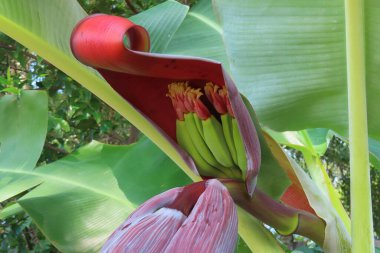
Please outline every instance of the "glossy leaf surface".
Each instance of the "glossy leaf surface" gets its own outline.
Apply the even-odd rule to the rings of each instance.
[[[221,62],[226,70],[230,69],[223,42],[223,32],[218,22],[213,10],[212,4],[210,0],[199,0],[190,10],[184,21],[174,35],[167,48],[164,52],[168,54],[174,54],[196,56],[215,60]]]
[[[99,250],[105,240],[118,225],[140,204],[148,198],[172,187],[189,183],[190,181],[176,165],[162,154],[163,153],[149,141],[145,138],[137,144],[126,146],[114,146],[93,142],[65,158],[53,163],[36,169],[29,174],[40,178],[45,182],[19,200],[20,205],[33,219],[49,240],[53,242],[58,249],[65,252],[91,252]]]
[[[42,91],[23,91],[19,97],[15,95],[5,95],[0,98],[0,171],[1,175],[0,180],[0,202],[20,193],[42,182],[38,178],[26,176],[35,166],[42,150],[47,130],[47,94]]]
[[[220,18],[227,53],[231,67],[231,72],[243,94],[247,96],[254,106],[262,123],[275,130],[293,130],[322,127],[332,129],[345,136],[348,132],[346,77],[345,30],[344,5],[343,0],[302,2],[295,0],[288,0],[279,2],[261,0],[247,1],[241,0],[232,2],[225,0],[214,0],[217,14]],[[369,133],[372,138],[379,140],[380,134],[378,130],[380,126],[378,101],[380,92],[378,67],[380,66],[378,45],[379,41],[379,18],[376,14],[380,7],[378,2],[374,0],[368,0],[365,11],[367,56],[366,61]]]

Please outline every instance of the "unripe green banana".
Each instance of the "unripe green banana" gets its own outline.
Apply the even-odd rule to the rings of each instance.
[[[223,131],[224,136],[233,160],[235,165],[238,165],[237,156],[237,154],[233,137],[232,123],[232,119],[233,119],[230,115],[226,113],[227,114],[221,115],[221,119]]]
[[[176,123],[176,135],[178,144],[185,150],[186,150],[193,159],[193,160],[199,171],[200,175],[205,176],[211,177],[228,178],[224,173],[220,171],[213,167],[204,160],[194,145],[191,138],[184,121],[177,120]]]
[[[207,119],[202,121],[203,131],[204,135],[204,139],[207,145],[217,161],[223,166],[229,168],[234,168],[234,163],[232,158],[224,136],[222,127],[219,121],[213,116],[212,116]]]
[[[247,162],[246,153],[243,141],[241,137],[238,125],[237,120],[233,118],[232,121],[232,127],[233,139],[234,141],[237,154],[237,157],[238,165],[242,173],[243,178],[247,177],[246,176],[247,168]]]
[[[203,129],[201,119],[195,114],[197,113],[192,113],[195,123],[199,133],[200,133],[203,139],[204,139]]]
[[[185,124],[190,135],[192,141],[195,147],[205,161],[209,164],[223,173],[230,178],[240,178],[241,174],[237,168],[227,168],[222,165],[216,160],[214,156],[205,142],[202,128],[202,133],[199,132],[199,128],[202,127],[202,120],[194,113],[189,113],[184,115]],[[197,122],[199,123],[197,126]]]
[[[193,113],[187,113],[189,114],[185,114],[184,119],[185,124],[188,132],[195,147],[205,161],[212,166],[216,168],[220,167],[221,165],[217,161],[206,144],[198,129],[196,125],[195,117],[194,117]]]

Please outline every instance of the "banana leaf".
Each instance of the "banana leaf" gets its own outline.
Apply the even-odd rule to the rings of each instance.
[[[39,178],[27,175],[34,169],[40,156],[44,143],[47,131],[47,94],[42,91],[23,91],[19,96],[11,95],[4,95],[0,97],[0,171],[1,175],[0,180],[0,202],[4,201],[37,185],[42,182]]]

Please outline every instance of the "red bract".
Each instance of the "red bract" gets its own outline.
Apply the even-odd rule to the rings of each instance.
[[[193,184],[185,187],[172,189],[154,197],[149,200],[142,205],[112,234],[103,247],[102,252],[138,252],[151,253],[155,252],[160,253],[181,252],[185,253],[202,252],[212,253],[221,252],[225,253],[234,252],[237,239],[237,217],[236,208],[226,188],[216,179]]]
[[[194,162],[189,157],[176,143],[176,117],[182,117],[181,112],[173,108],[172,102],[166,96],[169,84],[177,82],[187,82],[195,89],[203,89],[206,83],[211,82],[220,88],[224,87],[228,94],[228,105],[232,115],[236,118],[241,137],[243,141],[246,158],[246,167],[245,182],[248,193],[252,195],[255,187],[257,174],[259,170],[261,157],[260,146],[256,131],[249,114],[233,81],[223,69],[220,63],[204,59],[148,53],[149,49],[149,37],[145,29],[124,18],[106,15],[93,15],[82,20],[73,31],[71,39],[71,48],[76,58],[82,62],[97,69],[114,89],[156,126],[162,134],[170,140],[194,172],[199,174]],[[197,110],[201,113],[205,112],[205,108],[201,108],[199,104],[195,104]]]

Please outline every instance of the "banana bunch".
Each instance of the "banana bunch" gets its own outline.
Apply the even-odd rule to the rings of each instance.
[[[246,176],[247,166],[247,162],[246,153],[243,141],[241,137],[239,128],[238,123],[232,110],[232,108],[229,100],[227,91],[226,87],[220,88],[215,85],[209,83],[205,86],[211,86],[214,90],[214,95],[211,94],[207,96],[212,98],[212,100],[216,100],[219,96],[225,103],[227,109],[227,113],[221,113],[221,119],[223,130],[224,135],[228,144],[229,149],[232,155],[234,162],[240,169],[244,179]],[[217,90],[218,94],[216,94],[215,90]]]
[[[244,145],[240,135],[236,119],[234,118],[225,87],[221,88],[208,82],[205,87],[205,93],[209,101],[220,115],[212,115],[209,109],[202,100],[203,93],[198,89],[191,88],[187,83],[178,82],[180,83],[173,83],[168,86],[169,91],[167,95],[171,100],[177,115],[176,126],[176,136],[179,145],[186,150],[193,159],[199,171],[200,175],[210,177],[244,179],[246,172],[246,158]]]

